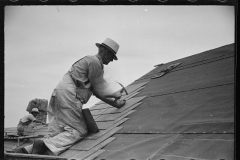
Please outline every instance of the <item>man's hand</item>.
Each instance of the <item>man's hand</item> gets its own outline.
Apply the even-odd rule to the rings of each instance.
[[[117,92],[115,93],[114,94],[114,98],[117,100],[121,98],[122,94],[121,92]]]
[[[115,101],[114,106],[114,107],[119,108],[120,108],[125,105],[126,101],[127,100],[123,100],[119,99]]]
[[[121,98],[122,94],[122,92],[120,91],[118,91],[114,93],[109,95],[105,95],[106,98],[115,98],[117,100]]]
[[[126,100],[119,99],[121,98],[121,92],[119,92],[119,91],[115,93],[110,95],[104,96],[100,95],[95,92],[94,92],[96,97],[103,101],[104,102],[114,107],[119,108],[123,106],[124,104],[125,106]],[[109,99],[110,98],[115,98],[115,100]]]

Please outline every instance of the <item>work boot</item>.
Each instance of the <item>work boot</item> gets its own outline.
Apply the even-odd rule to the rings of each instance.
[[[23,147],[19,148],[17,148],[13,149],[13,152],[16,153],[28,154],[28,151]]]
[[[45,144],[42,140],[34,140],[33,143],[32,154],[44,154],[47,149],[47,148]]]

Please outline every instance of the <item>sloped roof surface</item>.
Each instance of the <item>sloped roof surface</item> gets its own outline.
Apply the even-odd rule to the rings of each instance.
[[[69,159],[94,159],[123,160],[132,159],[141,160],[146,159],[157,160],[161,159],[170,160],[187,160],[185,159],[217,160],[221,159],[230,160],[234,159],[234,59],[234,44],[230,44],[222,47],[164,64],[157,67],[135,81],[126,88],[129,94],[122,97],[127,100],[126,105],[119,109],[110,106],[101,101],[89,109],[90,110],[101,132],[96,133],[92,133],[65,151],[59,156]],[[46,127],[42,127],[37,130],[38,135],[46,134]],[[167,67],[169,72],[163,72]]]
[[[123,128],[113,135],[116,139],[112,142],[102,149],[105,150],[95,159],[164,159],[168,160],[185,159],[234,159],[234,44],[229,45],[198,54],[159,66],[134,82],[131,85],[149,81],[136,97],[141,96],[147,96],[137,108],[135,112],[128,116],[129,119],[120,126]],[[180,62],[181,64],[170,72],[161,77],[154,79],[150,78],[159,73],[164,68],[168,66]]]

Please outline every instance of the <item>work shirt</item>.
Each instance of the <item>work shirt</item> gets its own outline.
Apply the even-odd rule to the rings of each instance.
[[[98,54],[94,56],[87,56],[81,59],[74,63],[68,72],[73,80],[76,86],[76,96],[83,104],[88,102],[88,101],[92,94],[92,89],[94,81],[94,79],[95,79],[100,76],[103,75],[103,64],[102,59]]]
[[[37,119],[31,114],[27,114],[29,115],[25,115],[22,119],[21,117],[19,124],[20,123],[25,126],[27,126],[33,121]]]
[[[72,65],[68,72],[64,75],[62,79],[54,90],[51,97],[47,111],[48,111],[49,127],[49,132],[51,136],[56,135],[64,131],[63,128],[68,126],[73,128],[83,135],[87,134],[87,126],[84,118],[82,112],[82,104],[87,103],[93,92],[92,88],[92,84],[95,78],[103,75],[103,65],[101,57],[98,55],[93,56],[87,56],[79,60]]]

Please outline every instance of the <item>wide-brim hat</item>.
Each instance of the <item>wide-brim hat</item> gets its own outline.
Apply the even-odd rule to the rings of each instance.
[[[31,113],[36,112],[34,113],[39,113],[39,112],[38,108],[33,108],[31,112]]]
[[[114,60],[118,60],[117,56],[116,55],[119,48],[119,44],[117,43],[113,40],[109,38],[108,38],[100,44],[98,43],[96,43],[96,46],[99,47],[101,45],[107,48],[112,52],[114,56]]]

